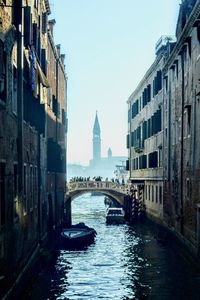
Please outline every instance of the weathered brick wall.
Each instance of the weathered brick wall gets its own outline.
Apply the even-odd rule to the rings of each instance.
[[[200,44],[197,35],[197,27],[189,27],[189,33],[182,45],[182,52],[178,51],[172,60],[176,62],[169,66],[166,74],[168,78],[168,90],[164,94],[164,125],[166,132],[164,136],[165,157],[164,174],[164,178],[166,178],[164,196],[164,214],[166,222],[184,235],[192,244],[196,245],[197,219],[197,203],[199,203],[200,185],[199,179],[200,167],[200,148],[199,137],[200,132],[199,97],[197,93],[200,81],[200,65],[199,61],[200,53]]]

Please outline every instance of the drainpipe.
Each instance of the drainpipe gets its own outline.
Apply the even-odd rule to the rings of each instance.
[[[24,188],[23,183],[24,185],[24,158],[23,149],[24,139],[23,118],[24,118],[23,113],[23,57],[22,52],[23,48],[22,31],[22,6],[23,2],[24,1],[20,0],[15,4],[15,9],[17,10],[18,20],[18,24],[16,25],[17,29],[17,106],[18,128],[18,142],[17,147],[18,151],[18,182],[19,200],[21,203],[21,218],[23,215],[23,206]]]
[[[184,232],[184,228],[183,211],[183,190],[184,184],[183,179],[184,181],[183,174],[183,161],[184,155],[183,157],[184,135],[184,104],[185,94],[184,87],[185,83],[184,78],[184,73],[185,69],[184,62],[184,50],[182,50],[181,55],[181,60],[182,78],[182,83],[181,88],[182,92],[181,97],[182,98],[181,105],[181,155],[180,159],[181,163],[180,168],[181,175],[180,182],[181,186],[180,201],[180,232],[183,236]]]

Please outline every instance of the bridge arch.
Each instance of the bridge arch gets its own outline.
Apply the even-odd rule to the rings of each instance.
[[[125,201],[125,197],[127,193],[127,187],[123,185],[119,185],[112,182],[106,181],[83,181],[79,182],[71,182],[69,183],[67,192],[65,200],[65,213],[66,219],[69,225],[70,225],[71,219],[71,202],[77,197],[86,193],[98,192],[113,199],[119,203],[120,205],[124,207]]]
[[[95,189],[93,190],[87,191],[89,190],[81,191],[77,191],[76,193],[72,193],[70,194],[71,200],[72,201],[76,199],[78,197],[87,193],[90,193],[97,192],[101,194],[103,195],[101,196],[107,196],[112,199],[116,201],[118,203],[123,206],[124,202],[123,199],[122,199],[118,196],[108,192],[109,191],[100,191]]]

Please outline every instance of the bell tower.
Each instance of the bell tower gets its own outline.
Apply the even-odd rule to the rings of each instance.
[[[101,160],[101,134],[100,127],[98,119],[97,111],[96,110],[96,115],[94,124],[93,129],[93,162],[97,162]]]

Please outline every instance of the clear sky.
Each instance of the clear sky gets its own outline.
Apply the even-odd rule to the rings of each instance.
[[[174,35],[176,26],[180,0],[65,0],[50,0],[52,14],[49,18],[56,18],[56,23],[54,33],[55,42],[61,45],[61,50],[66,56],[66,71],[68,78],[68,117],[69,121],[68,138],[68,163],[81,163],[87,165],[92,156],[92,131],[96,110],[98,111],[102,142],[102,156],[107,156],[107,151],[110,146],[115,156],[127,155],[126,145],[127,123],[127,100],[155,58],[155,44],[162,35]]]

